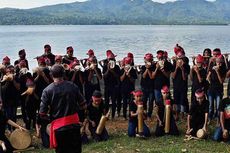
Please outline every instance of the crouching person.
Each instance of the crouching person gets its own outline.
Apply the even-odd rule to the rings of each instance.
[[[197,135],[198,130],[202,129],[203,132],[206,133],[207,129],[208,114],[209,110],[209,104],[208,100],[205,99],[205,91],[204,93],[203,89],[198,89],[195,93],[196,101],[195,99],[194,104],[192,104],[189,114],[187,118],[187,130],[186,135],[190,135],[196,137]]]
[[[105,123],[109,116],[109,111],[106,115],[106,111],[105,106],[102,100],[102,96],[101,92],[96,90],[97,91],[94,91],[92,98],[92,103],[88,106],[89,124],[89,128],[93,138],[96,142],[100,141],[104,141],[108,140],[109,136],[107,131],[105,127]]]
[[[224,141],[226,142],[230,140],[229,138],[230,126],[230,96],[227,96],[229,97],[223,99],[220,103],[219,112],[220,110],[220,127],[217,128],[214,134],[213,139],[216,141]]]
[[[137,91],[132,92],[134,97],[134,101],[131,102],[129,108],[129,115],[128,132],[128,136],[131,137],[135,137],[136,135],[137,132],[139,136],[144,137],[150,137],[150,131],[148,127],[146,125],[144,121],[146,118],[146,113],[143,109],[143,104],[142,100],[143,92],[141,90],[137,90]]]
[[[171,98],[170,94],[170,90],[169,90],[168,86],[163,86],[162,90],[161,88],[162,99],[161,101],[156,103],[157,107],[157,114],[156,114],[158,122],[157,121],[157,125],[155,133],[156,136],[162,136],[166,134],[173,135],[179,135],[179,132],[176,124],[175,121],[173,114],[173,108],[172,110],[173,101]]]

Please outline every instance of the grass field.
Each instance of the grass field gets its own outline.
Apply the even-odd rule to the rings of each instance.
[[[183,152],[194,153],[230,153],[230,145],[226,143],[220,142],[213,142],[210,137],[208,140],[196,140],[184,141],[184,133],[186,126],[184,121],[178,123],[179,129],[181,133],[179,137],[171,136],[165,136],[158,138],[154,137],[154,132],[155,122],[147,122],[150,128],[153,136],[147,139],[135,138],[129,138],[127,135],[127,121],[123,121],[121,118],[116,121],[109,121],[107,124],[107,128],[110,134],[110,139],[105,142],[100,142],[98,143],[92,142],[89,144],[83,146],[83,153],[140,153],[179,153]],[[36,149],[26,153],[53,153],[54,151],[46,149],[42,149],[41,147],[35,146]],[[211,133],[209,137],[213,136],[214,126],[215,123],[211,123],[213,124],[209,126],[209,133]]]

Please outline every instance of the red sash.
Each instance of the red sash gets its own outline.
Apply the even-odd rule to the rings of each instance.
[[[75,113],[75,114],[67,116],[60,118],[57,119],[51,122],[50,131],[50,148],[56,148],[57,146],[57,144],[55,134],[55,130],[56,130],[64,126],[70,125],[73,124],[78,124],[79,122],[79,118],[78,113]]]

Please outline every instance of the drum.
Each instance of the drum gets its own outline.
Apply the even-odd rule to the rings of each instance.
[[[31,136],[29,133],[30,132],[22,131],[19,129],[15,129],[17,130],[14,130],[10,136],[9,140],[11,144],[14,148],[18,150],[22,150],[27,148],[31,145],[32,141]]]
[[[202,129],[200,129],[196,132],[198,133],[196,134],[198,138],[203,139],[207,136],[207,133]]]

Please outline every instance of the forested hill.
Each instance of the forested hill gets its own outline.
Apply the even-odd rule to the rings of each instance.
[[[198,24],[230,24],[230,0],[217,0],[214,2],[209,2],[205,0],[179,0],[175,2],[160,3],[154,2],[151,0],[91,0],[84,2],[77,2],[65,4],[61,4],[41,7],[37,8],[29,9],[20,9],[6,8],[0,9],[0,25],[35,25],[58,24],[74,24],[130,24]]]

